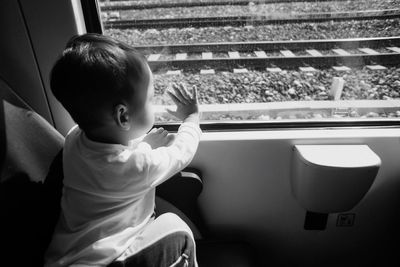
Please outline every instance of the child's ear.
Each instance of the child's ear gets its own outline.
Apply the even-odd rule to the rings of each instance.
[[[114,120],[116,121],[117,125],[124,129],[128,131],[131,128],[130,117],[127,106],[122,104],[119,104],[115,106],[114,113]]]

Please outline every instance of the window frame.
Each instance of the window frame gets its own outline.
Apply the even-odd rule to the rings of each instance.
[[[211,132],[222,131],[237,131],[260,130],[288,130],[311,129],[366,129],[383,128],[387,129],[398,128],[400,127],[400,118],[396,119],[389,119],[353,119],[349,120],[331,119],[314,121],[316,120],[297,120],[265,121],[234,120],[228,121],[200,121],[200,124],[203,131]],[[81,0],[81,4],[87,33],[96,33],[103,34],[103,27],[100,15],[100,9],[98,4],[98,0]],[[164,123],[155,123],[155,126],[160,127],[172,132],[177,131],[180,125],[180,122],[172,122]]]

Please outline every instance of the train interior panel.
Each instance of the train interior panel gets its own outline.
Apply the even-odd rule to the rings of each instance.
[[[129,0],[75,0],[55,1],[3,0],[0,4],[0,61],[1,131],[0,226],[5,248],[1,254],[7,266],[40,266],[59,213],[62,181],[51,177],[62,169],[59,155],[66,136],[75,123],[64,107],[53,95],[50,84],[50,72],[71,37],[88,33],[96,33],[124,42],[143,54],[153,74],[155,127],[162,127],[170,133],[178,133],[181,121],[164,110],[174,108],[174,102],[167,92],[172,85],[183,84],[191,91],[196,86],[201,114],[200,126],[202,133],[196,154],[181,176],[189,181],[165,189],[172,199],[157,200],[156,205],[183,218],[192,230],[197,246],[197,259],[200,266],[398,266],[400,259],[397,252],[400,233],[400,62],[400,2],[391,0]]]

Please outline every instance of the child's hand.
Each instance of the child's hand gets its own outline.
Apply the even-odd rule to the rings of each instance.
[[[178,85],[173,83],[171,91],[170,87],[167,92],[178,108],[174,111],[167,109],[168,112],[173,115],[179,119],[184,121],[189,117],[197,117],[198,121],[199,113],[199,109],[197,95],[197,90],[196,86],[193,86],[193,94],[191,95],[183,84]]]
[[[164,146],[169,146],[173,141],[175,137],[175,135],[173,134],[169,134],[168,131],[167,131],[162,128],[154,128],[143,138],[143,142],[145,142],[149,144],[152,148],[153,149]]]

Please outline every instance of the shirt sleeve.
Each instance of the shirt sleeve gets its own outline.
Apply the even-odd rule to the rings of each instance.
[[[200,139],[202,133],[201,130],[197,124],[190,122],[184,122],[179,128],[174,141],[170,146],[164,147],[160,147],[156,149],[151,149],[150,145],[144,142],[139,144],[139,148],[147,150],[147,160],[148,182],[151,188],[160,184],[185,167],[191,162],[196,152]]]

